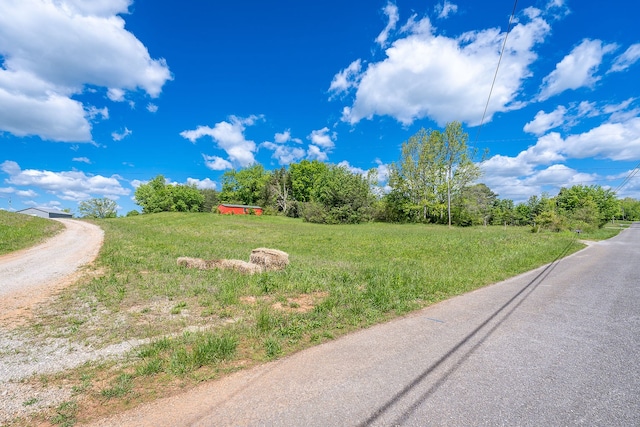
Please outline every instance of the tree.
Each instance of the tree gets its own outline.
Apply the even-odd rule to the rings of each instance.
[[[219,204],[218,192],[213,189],[201,189],[199,190],[203,197],[202,212],[211,212],[216,209]]]
[[[329,168],[327,164],[314,160],[312,161],[304,160],[296,164],[289,165],[289,172],[291,183],[291,195],[292,199],[298,202],[311,202],[312,192],[320,178],[327,173]]]
[[[86,218],[115,218],[117,215],[117,210],[118,206],[116,202],[108,198],[95,198],[85,201],[79,203],[79,211],[82,216]]]
[[[493,192],[484,184],[480,183],[475,185],[464,188],[460,197],[461,203],[458,215],[458,221],[459,225],[482,225],[487,226],[490,221],[494,206],[497,201],[497,195]]]
[[[461,122],[454,121],[446,124],[445,130],[443,135],[442,154],[446,174],[447,192],[448,226],[451,226],[451,201],[452,191],[459,193],[469,184],[481,176],[481,171],[479,167],[473,163],[471,155],[467,146],[468,134],[463,132]]]
[[[625,220],[636,221],[640,220],[640,201],[629,197],[620,200],[620,212],[618,218]]]
[[[371,190],[370,183],[367,177],[352,172],[343,166],[330,165],[324,174],[318,177],[316,184],[310,194],[310,201],[303,203],[302,215],[305,220],[311,222],[332,224],[343,223],[359,223],[372,220],[373,214],[373,203],[375,199]]]
[[[152,213],[178,211],[181,212],[197,212],[201,211],[204,201],[204,197],[200,191],[193,185],[167,185],[163,175],[158,175],[146,184],[139,185],[134,194],[134,198],[137,204],[143,207],[143,214]]]
[[[620,213],[620,204],[612,190],[604,189],[598,185],[589,186],[577,185],[569,188],[561,188],[556,198],[556,202],[559,212],[570,220],[574,220],[594,227],[602,227],[607,221],[612,220]]]
[[[245,205],[260,205],[264,204],[266,197],[265,191],[270,178],[270,173],[266,171],[262,165],[255,164],[247,168],[239,170],[231,170],[224,173],[222,177],[222,188],[219,194],[219,199],[224,202],[244,204]]]
[[[396,195],[391,199],[404,201],[403,211],[414,220],[444,222],[451,224],[451,200],[460,195],[463,189],[480,176],[480,169],[472,160],[472,154],[467,146],[467,134],[463,132],[460,122],[451,122],[446,125],[444,132],[422,129],[402,144],[400,161],[391,165],[389,184]]]
[[[283,213],[284,215],[288,215],[291,209],[293,200],[292,197],[292,192],[291,175],[284,166],[271,174],[271,178],[269,184],[269,194],[273,196],[273,203],[276,210]]]
[[[156,213],[171,210],[171,198],[169,192],[166,187],[165,179],[163,175],[158,175],[146,184],[141,184],[136,190],[134,194],[134,198],[137,204],[143,208],[143,213]]]

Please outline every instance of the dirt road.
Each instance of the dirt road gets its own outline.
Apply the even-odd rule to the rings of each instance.
[[[80,267],[93,261],[98,253],[103,241],[103,231],[98,226],[82,221],[60,219],[66,229],[59,234],[39,245],[23,250],[5,255],[0,257],[0,320],[24,318],[34,305],[45,300],[52,294],[77,279],[78,271]]]

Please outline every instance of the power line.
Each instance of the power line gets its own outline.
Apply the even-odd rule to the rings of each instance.
[[[474,145],[477,146],[478,138],[485,119],[491,97],[495,84],[500,66],[503,55],[505,50],[507,41],[515,15],[516,10],[517,6],[517,0],[515,0],[512,12],[509,21],[508,27],[505,36],[500,54],[499,59],[489,93],[485,107],[476,137]]]
[[[623,182],[618,185],[614,191],[616,193],[626,185],[628,184],[630,180],[636,176],[640,170],[640,164],[639,162],[636,166],[623,181]]]

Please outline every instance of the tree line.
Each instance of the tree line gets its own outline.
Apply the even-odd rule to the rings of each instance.
[[[354,172],[343,166],[305,160],[269,172],[259,163],[243,169],[226,171],[222,176],[220,191],[198,189],[192,185],[167,184],[163,176],[159,175],[136,189],[134,198],[144,214],[168,211],[187,212],[215,212],[220,203],[262,206],[265,214],[282,215],[302,219],[309,222],[331,224],[375,221],[436,223],[460,226],[483,225],[511,225],[530,226],[534,230],[595,229],[614,219],[640,220],[640,201],[633,199],[618,200],[614,192],[596,185],[590,186],[579,185],[562,189],[554,198],[546,194],[532,196],[525,202],[516,204],[510,199],[501,199],[486,184],[479,183],[481,173],[476,152],[467,145],[468,136],[459,122],[450,122],[443,131],[422,129],[402,144],[400,159],[391,165],[387,186],[383,189],[378,184],[374,169],[365,174]],[[92,213],[81,203],[80,210],[90,217]]]

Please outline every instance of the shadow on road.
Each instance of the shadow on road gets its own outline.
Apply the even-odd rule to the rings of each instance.
[[[497,310],[439,359],[426,369],[417,377],[377,410],[368,418],[357,426],[361,427],[368,426],[374,423],[395,406],[411,392],[423,382],[433,377],[435,381],[431,387],[417,398],[391,425],[401,425],[406,422],[413,412],[448,380],[447,379],[480,347],[487,338],[491,336],[545,279],[555,268],[561,259],[565,257],[574,242],[570,242],[561,252],[553,262],[548,265],[534,278]],[[460,358],[447,370],[436,379],[434,372],[447,361],[453,360],[454,356]],[[479,340],[468,349],[462,349],[474,339]],[[493,325],[489,327],[492,322],[498,319],[501,314],[504,316]]]

